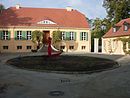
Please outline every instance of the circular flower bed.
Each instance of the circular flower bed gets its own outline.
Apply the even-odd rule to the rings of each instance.
[[[32,70],[43,71],[47,70],[52,71],[59,71],[76,72],[81,72],[86,71],[84,72],[91,71],[97,71],[104,70],[117,67],[118,65],[118,63],[114,61],[106,59],[93,57],[83,56],[73,56],[61,55],[63,56],[56,57],[40,56],[30,56],[20,57],[8,60],[7,63],[7,64],[15,66],[19,68],[30,69]]]

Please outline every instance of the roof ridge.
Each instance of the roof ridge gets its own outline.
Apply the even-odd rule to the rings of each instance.
[[[19,8],[26,9],[46,9],[59,10],[66,10],[66,8],[46,8],[34,7],[21,7]],[[13,6],[14,7],[8,7],[11,8],[17,8]]]

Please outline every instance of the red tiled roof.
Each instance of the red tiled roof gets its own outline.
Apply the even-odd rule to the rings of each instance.
[[[5,26],[34,26],[51,27],[68,27],[85,28],[89,28],[89,25],[86,19],[85,15],[84,15],[78,11],[76,10],[68,11],[65,9],[46,8],[30,8],[22,7],[19,9],[14,8],[16,7],[12,7],[10,8],[9,8],[3,11],[3,13],[1,17],[0,18],[0,23],[1,23],[0,25]],[[48,24],[50,25],[44,24],[37,24],[37,22],[42,21],[47,19],[50,20],[56,23],[57,24]]]
[[[117,23],[115,26],[118,26],[120,28],[115,32],[113,32],[113,27],[111,27],[111,29],[102,37],[106,38],[113,37],[125,36],[130,35],[130,18],[126,18],[128,19],[124,19]],[[129,26],[128,31],[124,31],[124,24],[125,22],[129,24]]]

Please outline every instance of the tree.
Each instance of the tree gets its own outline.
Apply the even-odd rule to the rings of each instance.
[[[91,48],[93,52],[94,50],[94,38],[99,38],[99,44],[101,47],[101,37],[105,34],[106,30],[106,21],[102,19],[98,18],[97,18],[93,20],[91,30],[91,43],[92,41],[91,45],[92,43]]]
[[[104,20],[103,20],[99,18],[95,18],[97,19],[93,20],[92,25],[92,35],[97,38],[101,38],[105,33],[106,28],[105,24],[106,25]]]
[[[105,26],[104,33],[105,31],[104,35],[112,26],[112,23],[106,18],[104,18],[102,24],[103,22],[103,25]]]
[[[38,47],[37,48],[39,49],[42,42],[43,45],[43,32],[35,30],[35,31],[32,32],[32,42],[36,44]]]
[[[104,8],[105,6],[107,13],[107,17],[108,21],[111,23],[111,27],[112,26],[118,22],[123,19],[129,18],[130,16],[130,0],[104,0],[103,5]]]
[[[57,42],[61,41],[61,31],[59,30],[55,31],[53,31],[53,43],[55,44]]]
[[[90,27],[92,26],[92,23],[93,19],[90,19],[86,17],[86,18],[88,22]]]
[[[0,4],[0,15],[5,8],[4,5]]]

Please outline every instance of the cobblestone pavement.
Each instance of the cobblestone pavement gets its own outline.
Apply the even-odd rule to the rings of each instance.
[[[7,66],[5,62],[9,59],[21,56],[30,55],[41,55],[41,53],[24,53],[22,54],[0,54],[0,98],[130,98],[130,56],[110,55],[99,54],[89,53],[80,54],[82,53],[64,54],[62,55],[76,55],[100,57],[105,58],[112,59],[118,61],[121,66],[122,67],[120,67],[116,69],[102,72],[98,73],[88,74],[59,74],[53,73],[37,72],[24,70],[15,68],[11,66]],[[51,96],[50,93],[52,91],[60,91],[65,92],[60,96]]]

